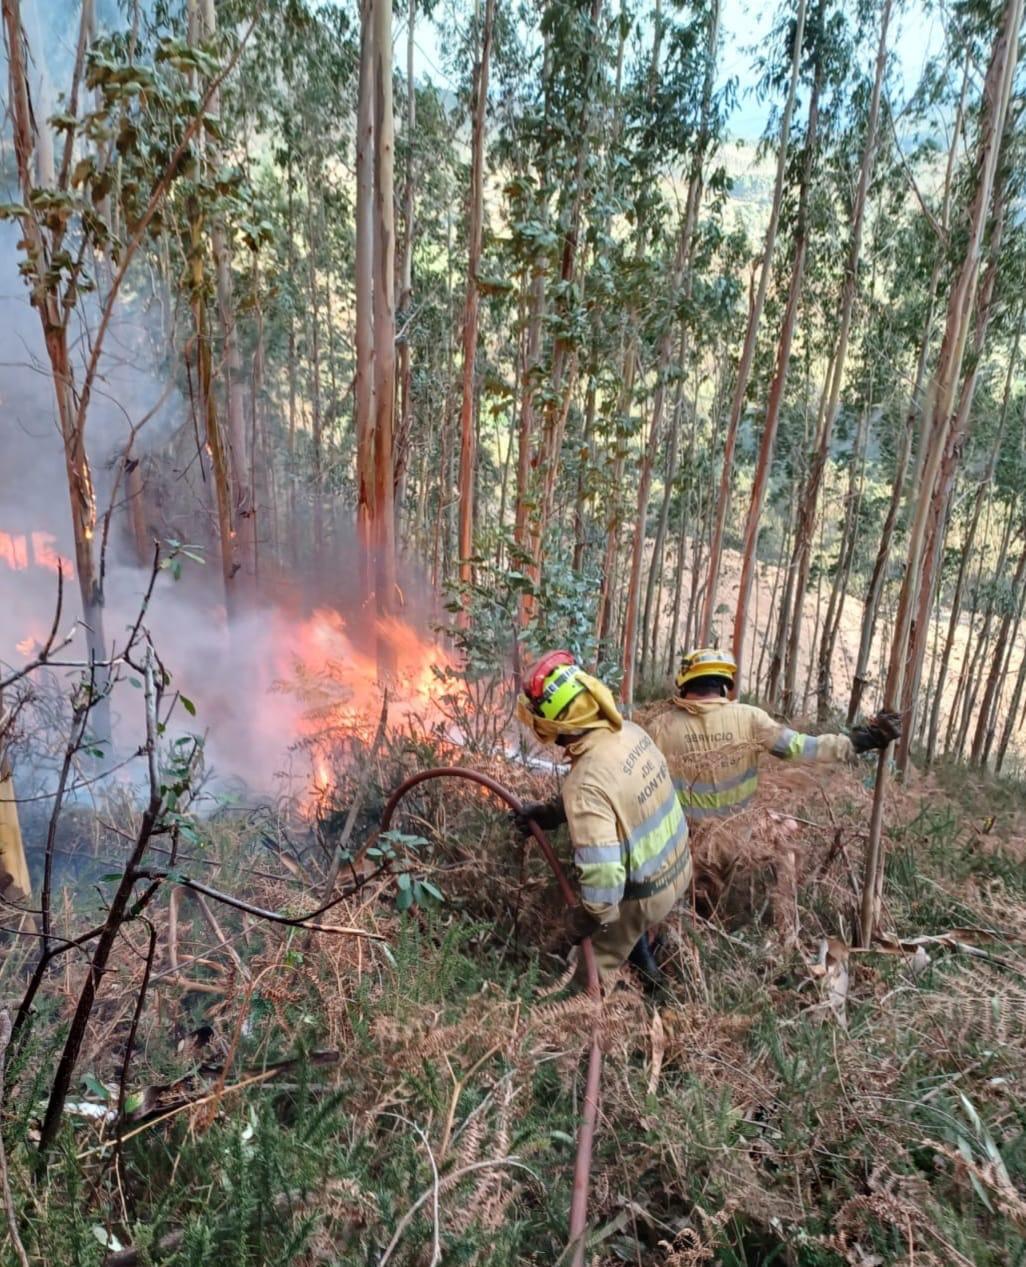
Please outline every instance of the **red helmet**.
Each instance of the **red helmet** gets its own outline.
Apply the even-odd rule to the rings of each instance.
[[[529,669],[524,679],[524,694],[533,712],[548,717],[550,710],[546,705],[555,705],[558,701],[546,698],[556,687],[553,676],[561,668],[578,671],[575,657],[568,650],[555,650],[545,654]],[[561,691],[558,703],[561,711],[570,700],[562,698],[566,691]],[[575,695],[586,689],[582,683],[576,685],[576,690],[571,690],[571,695]],[[570,680],[564,681],[562,676],[557,686],[566,688],[571,685]]]

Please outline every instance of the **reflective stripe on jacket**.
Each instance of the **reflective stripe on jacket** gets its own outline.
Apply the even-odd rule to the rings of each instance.
[[[665,758],[647,733],[635,724],[626,720],[619,732],[603,729],[590,732],[568,748],[573,766],[563,785],[563,797],[584,907],[605,925],[617,919],[620,901],[631,898],[631,882],[654,881],[688,851],[687,828]]]
[[[757,707],[721,698],[683,699],[673,699],[674,706],[652,719],[646,727],[669,763],[682,808],[690,821],[728,817],[746,807],[758,788],[758,761],[760,752],[767,752],[780,759],[825,762],[852,760],[856,752],[846,735],[807,736],[781,724]]]

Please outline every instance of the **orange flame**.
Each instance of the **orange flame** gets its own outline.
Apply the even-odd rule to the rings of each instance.
[[[74,573],[69,561],[55,550],[56,539],[52,533],[35,531],[28,535],[15,535],[0,531],[0,559],[12,570],[18,571],[26,569],[29,563],[28,545],[31,541],[33,563],[55,573],[62,567],[66,579],[73,579]]]
[[[69,579],[73,578],[73,573],[69,561],[54,550],[55,538],[52,534],[43,532],[33,532],[31,535],[34,560],[37,565],[44,567],[55,573],[63,569],[64,576]]]
[[[26,538],[22,536],[13,536],[0,531],[0,557],[11,570],[23,570],[28,564],[26,545]]]
[[[300,742],[311,750],[312,776],[305,808],[310,813],[323,805],[332,785],[329,754],[334,742],[354,734],[369,743],[378,723],[387,686],[389,703],[389,722],[417,720],[428,724],[442,720],[441,697],[452,688],[443,675],[453,662],[444,650],[420,634],[414,627],[398,619],[376,621],[375,632],[379,643],[383,643],[394,666],[386,683],[379,681],[377,657],[359,646],[351,637],[343,617],[332,609],[318,609],[306,620],[280,628],[277,634],[279,687],[298,697],[302,707],[298,723]]]

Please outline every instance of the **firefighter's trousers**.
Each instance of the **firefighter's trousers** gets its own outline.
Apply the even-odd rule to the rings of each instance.
[[[636,898],[625,896],[619,907],[619,918],[601,928],[591,938],[602,985],[608,985],[619,968],[627,961],[634,946],[642,935],[666,918],[677,901],[690,890],[692,871],[691,861],[689,856],[671,882],[652,895]],[[586,967],[582,955],[578,962],[573,984],[582,989],[587,985]]]

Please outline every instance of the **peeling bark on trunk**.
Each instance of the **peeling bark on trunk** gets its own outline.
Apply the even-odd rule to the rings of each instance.
[[[478,325],[479,296],[477,280],[482,243],[483,199],[483,175],[489,67],[495,6],[495,0],[486,0],[480,52],[474,71],[472,149],[469,201],[469,239],[466,294],[463,323],[463,367],[459,480],[459,535],[460,581],[465,586],[464,605],[469,608],[470,596],[469,587],[473,580],[473,544],[477,435],[477,421],[475,407],[475,372]]]
[[[373,0],[362,0],[360,57],[356,130],[355,281],[355,397],[357,501],[357,526],[361,557],[361,582],[363,603],[369,604],[374,591],[375,429],[374,309],[374,97],[375,69],[371,29]]]
[[[416,123],[416,95],[414,79],[414,64],[416,17],[416,0],[408,0],[407,17],[406,74],[406,175],[403,194],[403,222],[404,236],[400,288],[398,304],[400,316],[404,323],[411,319],[413,288],[412,275],[415,217],[415,184],[414,143]],[[400,417],[396,440],[396,498],[398,515],[404,502],[409,447],[413,429],[411,338],[407,332],[398,345],[398,369],[400,400]]]
[[[36,304],[51,370],[59,428],[62,438],[69,495],[74,547],[88,657],[94,665],[94,687],[103,695],[108,684],[108,672],[100,666],[107,660],[102,560],[97,557],[96,536],[97,511],[95,494],[85,437],[88,390],[76,401],[69,349],[68,314],[55,287],[47,286]],[[12,125],[14,153],[22,198],[26,205],[31,205],[31,192],[39,176],[54,181],[51,141],[46,130],[38,131],[29,98],[24,36],[18,0],[2,0],[2,14],[7,40],[8,66],[8,104]],[[18,218],[28,244],[43,268],[61,244],[63,229],[56,230],[45,238],[39,223],[31,212]],[[93,732],[98,740],[108,744],[111,736],[109,702],[102,698],[93,711]],[[66,179],[66,164],[62,164],[62,178]],[[77,104],[72,100],[69,106],[74,113]],[[83,13],[83,21],[88,21],[88,10]]]
[[[394,182],[394,129],[392,63],[392,0],[374,0],[373,36],[375,68],[374,99],[375,216],[374,293],[375,454],[374,524],[376,609],[380,619],[396,614],[398,597],[395,546],[394,488],[394,425],[396,401]],[[379,670],[388,673],[394,669],[389,642],[379,637],[378,650]]]

